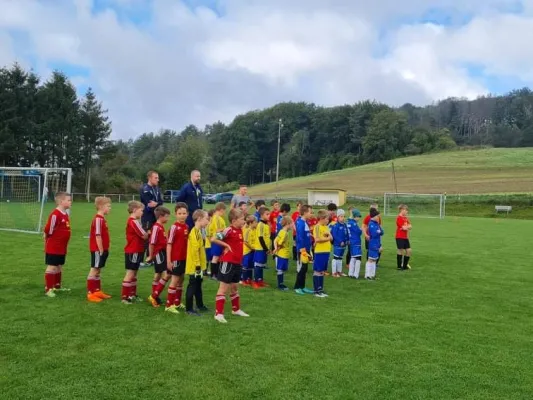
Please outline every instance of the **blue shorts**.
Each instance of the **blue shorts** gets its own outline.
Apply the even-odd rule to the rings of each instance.
[[[351,257],[363,256],[362,255],[362,250],[361,245],[350,245],[350,253]]]
[[[242,265],[243,269],[247,270],[249,269],[253,269],[254,263],[254,252],[250,252],[250,253],[244,255],[242,261]]]
[[[266,266],[267,262],[267,253],[263,250],[255,250],[254,255],[254,265],[262,266]]]
[[[315,253],[314,255],[314,259],[313,270],[317,272],[323,272],[327,271],[328,267],[329,259],[329,253]]]
[[[276,269],[279,271],[286,271],[288,270],[289,260],[278,256],[277,258],[276,256]]]
[[[212,253],[211,248],[206,248],[205,250],[206,258],[207,262],[210,262],[212,258]]]
[[[380,254],[379,249],[377,250],[369,249],[368,252],[368,258],[376,260],[379,258]]]
[[[222,255],[223,251],[223,247],[217,244],[213,243],[212,242],[211,249],[211,253],[212,257],[219,257]]]
[[[335,246],[333,250],[333,253],[334,257],[338,257],[342,258],[344,255],[346,247],[337,247]]]

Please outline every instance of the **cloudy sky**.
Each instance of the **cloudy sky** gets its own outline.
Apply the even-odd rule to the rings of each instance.
[[[46,78],[53,69],[60,69],[69,75],[82,94],[91,85],[108,110],[113,123],[113,138],[127,138],[164,127],[179,130],[191,123],[201,126],[219,120],[230,122],[236,114],[286,101],[308,101],[323,105],[351,103],[364,99],[376,99],[396,106],[408,102],[419,105],[450,96],[474,97],[485,92],[500,93],[533,83],[533,53],[530,37],[533,33],[533,0],[371,0],[0,0],[0,66],[17,62]]]

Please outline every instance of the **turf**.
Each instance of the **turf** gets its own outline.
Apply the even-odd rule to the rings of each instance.
[[[515,148],[511,149],[495,148],[494,149],[464,150],[400,158],[394,161],[396,185],[394,179],[391,161],[373,164],[290,179],[283,179],[278,182],[253,186],[248,190],[252,196],[307,197],[307,188],[333,188],[344,189],[351,195],[382,197],[384,192],[427,193],[467,194],[472,193],[522,193],[531,191],[533,180],[533,152],[531,148]]]
[[[109,218],[112,241],[111,257],[103,273],[103,287],[115,297],[101,304],[88,304],[85,299],[85,283],[89,258],[86,238],[94,209],[86,204],[75,203],[72,212],[73,233],[63,279],[73,292],[51,299],[43,297],[43,267],[42,237],[35,235],[1,233],[3,265],[0,269],[0,375],[1,399],[157,399],[170,398],[235,399],[355,399],[530,399],[533,392],[533,351],[531,315],[533,304],[529,246],[532,223],[527,221],[464,218],[414,219],[412,272],[396,272],[392,220],[385,220],[384,255],[376,282],[326,278],[327,300],[279,292],[271,288],[258,291],[242,288],[242,308],[252,316],[248,320],[228,316],[228,325],[217,324],[209,314],[200,318],[165,314],[162,309],[152,309],[147,303],[128,306],[119,303],[120,286],[124,271],[122,250],[126,212],[124,204],[116,204]],[[141,296],[149,296],[152,271],[141,269],[139,279]],[[216,284],[209,280],[203,283],[208,307],[213,307]],[[265,274],[270,285],[276,281],[272,267]],[[286,280],[294,283],[294,267]]]

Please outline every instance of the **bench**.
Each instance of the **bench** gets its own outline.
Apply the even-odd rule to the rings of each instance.
[[[495,211],[496,213],[501,212],[506,212],[507,214],[512,211],[512,206],[508,206],[496,205],[495,207]]]
[[[334,202],[331,200],[316,200],[314,205],[321,205],[326,206]]]

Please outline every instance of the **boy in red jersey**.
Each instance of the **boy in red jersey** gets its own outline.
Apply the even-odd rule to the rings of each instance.
[[[175,206],[175,211],[176,221],[169,230],[168,239],[166,248],[167,256],[167,269],[171,276],[171,281],[168,288],[166,304],[165,305],[165,311],[171,313],[178,314],[180,309],[184,308],[181,302],[186,264],[188,239],[189,233],[189,227],[186,222],[188,217],[188,205],[182,202],[178,202]]]
[[[397,270],[406,270],[410,269],[409,262],[411,255],[411,249],[410,242],[408,237],[408,233],[412,227],[410,222],[407,216],[408,214],[408,207],[403,204],[399,206],[399,215],[397,216],[396,223],[397,228],[395,237],[397,246]]]
[[[213,243],[216,243],[224,248],[224,252],[221,257],[222,263],[219,270],[219,279],[220,283],[216,298],[216,305],[215,320],[221,323],[228,323],[224,316],[224,307],[226,299],[226,293],[230,292],[230,297],[232,305],[232,314],[237,316],[248,317],[250,316],[240,309],[240,299],[238,291],[238,284],[240,280],[242,268],[241,264],[243,255],[243,235],[242,228],[245,223],[244,216],[240,210],[232,209],[229,214],[229,221],[231,225],[223,231],[216,234],[212,239]]]
[[[58,192],[55,197],[55,201],[57,206],[50,215],[44,228],[45,250],[45,262],[47,266],[45,272],[45,295],[49,297],[55,297],[57,291],[71,291],[61,287],[62,277],[62,268],[66,260],[67,248],[71,233],[70,223],[68,211],[71,207],[72,199],[70,194],[62,192]]]
[[[111,211],[111,199],[107,197],[95,197],[95,204],[97,213],[93,219],[90,230],[89,244],[91,255],[91,267],[87,279],[87,301],[98,303],[105,299],[112,297],[101,290],[101,280],[100,276],[102,268],[104,268],[109,255],[110,241],[109,232],[105,216]]]
[[[154,267],[154,278],[152,284],[152,291],[150,296],[148,297],[148,301],[155,307],[159,307],[161,302],[159,299],[159,294],[164,290],[165,286],[169,279],[167,272],[167,259],[166,255],[167,239],[165,232],[165,225],[168,221],[170,213],[168,209],[162,206],[159,206],[153,211],[156,218],[156,222],[152,226],[150,235],[148,248],[149,252],[149,256],[146,260],[147,263],[153,263]]]
[[[126,228],[126,245],[124,249],[125,255],[125,265],[126,273],[122,285],[122,291],[121,296],[123,304],[131,304],[135,301],[142,301],[137,294],[137,275],[139,267],[144,255],[145,249],[145,241],[148,237],[147,233],[142,227],[140,220],[143,214],[143,204],[137,201],[130,201],[128,204],[128,210],[129,216]]]

